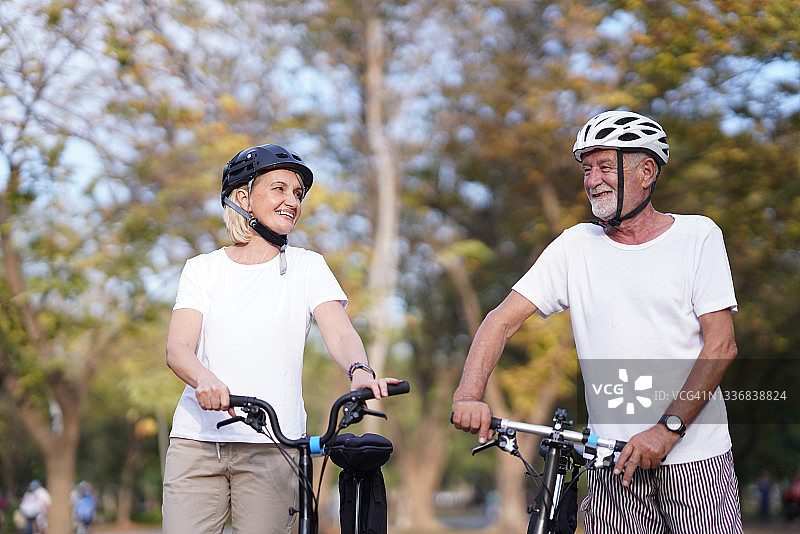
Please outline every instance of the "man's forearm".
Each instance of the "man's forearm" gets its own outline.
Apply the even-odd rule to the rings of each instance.
[[[693,421],[717,389],[727,369],[737,354],[737,349],[734,337],[731,316],[729,310],[722,310],[701,316],[701,325],[703,329],[705,343],[680,392],[669,406],[666,413],[678,415],[686,425]]]
[[[496,310],[489,313],[477,331],[466,360],[460,383],[453,396],[453,401],[466,400],[482,400],[489,378],[500,358],[506,343],[512,334],[504,324],[497,319]]]

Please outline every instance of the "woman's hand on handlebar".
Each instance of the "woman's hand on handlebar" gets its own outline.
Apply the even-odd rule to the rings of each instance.
[[[370,373],[358,369],[353,375],[353,379],[351,383],[350,391],[355,391],[361,389],[371,389],[375,398],[377,399],[388,396],[388,384],[396,384],[400,382],[400,379],[390,377],[373,379]]]
[[[452,421],[455,428],[478,435],[478,441],[482,444],[487,442],[493,432],[490,428],[492,416],[491,408],[485,403],[481,401],[469,400],[459,400],[453,402],[453,412]]]
[[[195,394],[200,407],[206,410],[218,410],[222,411],[227,410],[233,417],[235,414],[230,406],[230,392],[227,386],[212,373],[199,379],[195,390]]]

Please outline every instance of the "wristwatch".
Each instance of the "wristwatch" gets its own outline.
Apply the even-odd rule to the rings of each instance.
[[[677,433],[681,438],[684,437],[686,430],[686,426],[680,417],[676,415],[672,414],[664,414],[657,423],[663,424],[666,428],[672,432]]]

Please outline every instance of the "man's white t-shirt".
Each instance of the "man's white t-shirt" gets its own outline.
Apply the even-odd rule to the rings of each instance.
[[[725,309],[737,311],[731,273],[721,231],[709,218],[691,215],[672,215],[674,222],[668,230],[651,241],[637,245],[620,244],[609,238],[599,226],[587,223],[579,224],[566,230],[550,244],[513,289],[534,304],[543,317],[569,309],[576,346],[583,375],[590,426],[593,432],[603,437],[625,440],[653,425],[680,390],[704,344],[698,316]],[[722,391],[718,389],[669,454],[665,463],[682,463],[705,459],[727,452],[731,446]]]
[[[279,256],[263,264],[245,265],[233,262],[223,248],[188,259],[181,275],[174,310],[188,308],[200,311],[203,316],[202,327],[196,353],[201,362],[229,387],[231,394],[257,397],[270,403],[277,413],[281,430],[291,439],[297,439],[305,432],[306,416],[302,394],[302,371],[304,346],[309,333],[314,309],[323,302],[334,301],[347,305],[347,297],[322,256],[318,253],[295,247],[286,247],[287,273],[279,274]],[[229,417],[227,412],[202,410],[197,402],[194,389],[187,385],[180,399],[174,415],[171,436],[211,442],[270,442],[245,424],[233,424],[217,429],[216,423]]]

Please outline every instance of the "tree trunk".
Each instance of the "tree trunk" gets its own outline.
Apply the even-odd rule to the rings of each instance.
[[[412,529],[416,532],[421,531],[438,531],[442,527],[436,517],[433,497],[440,485],[447,457],[447,447],[443,444],[447,443],[446,428],[442,424],[449,411],[449,389],[446,385],[454,382],[454,374],[445,372],[442,376],[440,394],[434,396],[423,411],[423,416],[413,430],[404,434],[400,431],[394,434],[400,436],[395,448],[396,458],[402,474],[401,496],[398,502],[391,503],[397,519],[397,529]]]
[[[413,527],[414,531],[434,530],[441,527],[435,515],[433,496],[439,484],[444,462],[444,448],[441,441],[436,441],[436,447],[421,447],[416,450],[416,454],[404,454],[398,458],[403,478],[403,500],[398,505],[398,527]]]
[[[526,498],[522,465],[518,459],[507,454],[501,454],[496,473],[496,485],[501,497],[502,510],[498,524],[490,526],[511,532],[526,522]],[[469,275],[460,258],[445,258],[440,256],[439,261],[450,277],[459,294],[462,310],[471,336],[474,337],[480,325],[482,316],[478,296],[469,279]],[[501,414],[510,414],[510,409],[504,399],[501,388],[495,377],[490,377],[485,394],[486,401],[501,417],[507,417]]]
[[[65,440],[58,440],[59,445],[50,448],[45,454],[45,461],[47,472],[47,479],[46,484],[52,498],[52,504],[49,510],[48,517],[49,526],[47,530],[48,534],[70,534],[72,530],[70,498],[75,474],[75,460],[77,452],[77,442],[69,443]]]
[[[385,121],[383,96],[385,92],[383,68],[384,58],[384,40],[382,23],[377,10],[377,3],[371,0],[364,0],[362,4],[365,17],[365,71],[364,82],[366,131],[369,150],[374,166],[374,217],[373,250],[367,284],[371,301],[370,312],[370,331],[372,340],[368,348],[370,362],[377,374],[383,375],[389,350],[390,300],[395,293],[398,276],[398,258],[396,246],[398,235],[399,208],[398,195],[399,180],[398,175],[398,163],[393,153],[390,140],[385,131]]]
[[[42,413],[23,401],[18,407],[21,412],[23,422],[43,453],[47,474],[46,486],[52,497],[52,503],[48,515],[49,526],[47,534],[68,534],[72,532],[70,497],[74,482],[80,427],[78,415],[82,398],[72,387],[61,379],[55,379],[52,383],[51,390],[60,408],[62,420],[60,425],[52,427]],[[16,386],[14,378],[9,381]]]
[[[507,532],[514,531],[527,522],[527,508],[524,469],[519,459],[506,453],[502,453],[498,451],[500,458],[495,475],[497,488],[501,496],[501,513],[497,524],[491,528]],[[510,418],[515,417],[502,395],[502,391],[495,377],[491,377],[487,386],[487,390],[485,395],[486,401],[496,412],[495,416]]]
[[[119,526],[126,527],[130,525],[134,501],[134,484],[136,471],[140,465],[143,454],[143,439],[134,433],[129,438],[129,448],[121,470],[119,482],[119,491],[117,501],[117,522]]]

